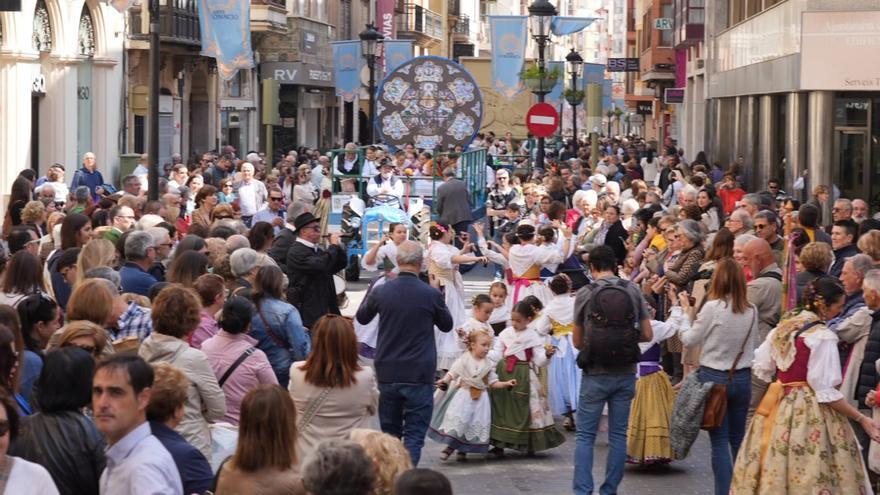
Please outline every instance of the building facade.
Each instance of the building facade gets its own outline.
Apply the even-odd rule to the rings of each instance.
[[[875,55],[880,39],[875,27],[880,21],[880,0],[851,0],[844,2],[829,0],[720,0],[706,4],[706,39],[705,78],[707,146],[710,156],[724,164],[742,156],[747,166],[748,181],[752,187],[762,186],[770,176],[784,178],[787,188],[806,171],[808,188],[818,184],[833,185],[843,197],[867,199],[875,211],[880,197],[880,74],[880,59]]]
[[[0,12],[0,164],[0,189],[5,197],[18,173],[24,168],[32,168],[42,175],[53,162],[62,163],[67,169],[69,179],[86,151],[96,153],[99,168],[110,180],[118,164],[123,109],[121,105],[124,67],[123,44],[125,28],[123,15],[104,2],[75,0],[62,2],[57,0],[23,0],[21,12]]]

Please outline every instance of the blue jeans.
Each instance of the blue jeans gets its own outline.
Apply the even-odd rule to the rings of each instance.
[[[404,445],[409,452],[414,466],[418,464],[432,415],[434,386],[430,384],[406,383],[379,383],[379,418],[382,431],[398,438],[402,438]]]
[[[733,464],[745,435],[747,414],[751,396],[751,371],[748,367],[736,371],[727,387],[727,411],[720,427],[709,431],[711,446],[711,457],[716,495],[728,495],[732,478]],[[698,371],[701,382],[727,383],[728,371],[721,371],[701,366]]]
[[[626,458],[628,421],[631,402],[634,397],[636,380],[635,373],[626,374],[583,375],[577,412],[576,423],[575,466],[574,472],[573,492],[578,495],[592,494],[594,487],[592,472],[595,440],[604,405],[608,403],[609,439],[609,450],[606,462],[605,479],[598,492],[603,495],[612,495],[617,493],[617,488],[623,477]]]

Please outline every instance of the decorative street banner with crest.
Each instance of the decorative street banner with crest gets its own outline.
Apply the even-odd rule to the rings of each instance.
[[[429,150],[440,149],[445,151],[456,144],[467,148],[480,128],[483,111],[482,95],[474,78],[461,66],[451,60],[434,56],[423,56],[409,60],[387,75],[380,85],[377,96],[375,124],[382,140],[393,149],[399,149],[411,141],[416,147]]]
[[[549,93],[545,97],[545,102],[549,103],[555,106],[559,104],[562,99],[563,90],[565,83],[565,63],[561,61],[552,61],[548,63],[547,70],[550,72],[556,71],[560,74],[555,85]]]
[[[251,42],[250,19],[250,2],[242,0],[199,0],[198,4],[201,35],[202,56],[215,58],[218,69],[218,75],[224,80],[230,80],[239,69],[249,69],[255,67]]]
[[[492,57],[492,70],[493,88],[500,94],[508,98],[512,98],[522,91],[523,85],[520,80],[520,72],[524,64],[528,35],[527,16],[489,16]]]
[[[572,17],[554,16],[551,25],[551,32],[557,36],[573,34],[582,31],[593,23],[598,18],[586,17]]]
[[[342,97],[344,101],[352,102],[358,94],[361,84],[359,75],[361,64],[361,44],[359,40],[352,41],[340,41],[331,43],[333,52],[333,66],[335,71],[336,91],[336,95]]]
[[[397,67],[413,58],[413,40],[391,40],[385,39],[383,43],[385,51],[385,63],[386,67],[385,74],[393,72]]]

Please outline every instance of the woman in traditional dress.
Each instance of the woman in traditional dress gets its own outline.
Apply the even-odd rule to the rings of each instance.
[[[397,247],[407,239],[408,232],[407,225],[400,223],[390,223],[388,234],[365,254],[362,263],[363,268],[370,272],[375,272],[381,269],[384,273],[371,282],[368,292],[385,283],[389,277],[395,276],[397,272]],[[355,318],[354,327],[360,346],[359,353],[365,357],[373,358],[376,345],[378,328],[378,315],[372,321],[365,325],[360,324]]]
[[[549,377],[548,392],[550,408],[554,415],[564,417],[563,426],[567,431],[574,431],[575,427],[573,415],[577,408],[582,374],[576,363],[578,352],[572,341],[574,297],[571,293],[572,282],[566,274],[558,274],[547,283],[553,295],[542,312],[543,328],[538,331],[549,336],[549,342],[555,349],[554,357],[547,368]]]
[[[771,384],[756,412],[736,461],[730,494],[786,493],[853,494],[865,495],[872,492],[858,443],[848,419],[859,424],[874,441],[880,441],[880,430],[875,422],[853,407],[836,387],[842,382],[836,335],[824,323],[839,313],[845,301],[845,290],[834,278],[823,276],[809,283],[802,300],[802,308],[785,319],[772,331],[756,352],[753,371],[762,380],[771,381],[775,371],[777,380]]]
[[[464,302],[464,288],[462,278],[458,270],[459,264],[463,264],[480,262],[487,263],[487,258],[468,254],[472,248],[472,244],[468,243],[461,250],[452,245],[455,232],[450,226],[437,223],[430,226],[430,236],[432,240],[427,247],[428,269],[429,277],[437,279],[444,294],[446,304],[453,318],[453,328],[461,328],[468,319]],[[437,370],[448,370],[461,353],[457,333],[453,332],[442,333],[435,328],[435,340],[437,352]]]
[[[509,267],[512,275],[509,294],[511,307],[528,295],[534,295],[545,305],[552,295],[540,279],[541,265],[562,263],[564,259],[564,253],[568,252],[571,241],[571,231],[559,222],[554,222],[554,227],[561,229],[564,239],[561,251],[556,244],[538,246],[534,243],[536,231],[534,225],[522,224],[517,227],[516,234],[521,244],[511,246],[508,252]]]

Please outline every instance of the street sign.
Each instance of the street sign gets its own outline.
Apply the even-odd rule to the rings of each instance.
[[[526,124],[529,131],[536,137],[549,137],[558,129],[559,123],[559,116],[557,110],[551,105],[547,103],[537,103],[531,107],[527,113],[526,120]]]
[[[609,58],[607,62],[607,72],[640,72],[640,67],[639,58]]]
[[[653,115],[653,101],[637,101],[636,104],[636,115]]]
[[[683,103],[684,99],[684,88],[666,88],[664,94],[664,104],[678,104]]]
[[[672,18],[656,18],[655,21],[654,28],[658,30],[673,30],[674,22]]]

